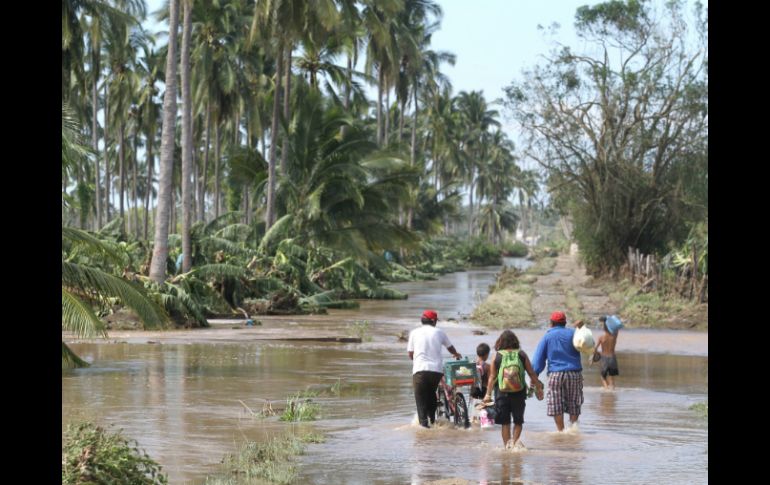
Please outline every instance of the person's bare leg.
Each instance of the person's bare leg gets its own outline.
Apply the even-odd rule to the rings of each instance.
[[[556,424],[557,430],[561,432],[564,428],[564,421],[563,414],[558,414],[554,416],[553,416]]]
[[[570,414],[570,421],[571,425],[575,425],[576,424],[579,417],[579,415]]]
[[[608,381],[604,378],[606,377],[601,376],[601,378],[603,386],[604,389],[608,389]]]
[[[609,386],[610,389],[613,390],[615,389],[614,377],[610,375],[609,375],[607,379]]]
[[[513,435],[512,440],[515,445],[519,440],[523,428],[523,424],[514,424]]]
[[[504,448],[507,444],[511,437],[511,428],[510,424],[503,424],[502,427],[502,436]]]

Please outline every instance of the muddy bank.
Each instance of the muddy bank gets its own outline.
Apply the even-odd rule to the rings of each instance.
[[[642,293],[639,288],[624,281],[615,281],[608,279],[597,280],[587,275],[574,254],[562,254],[555,258],[546,258],[534,268],[522,274],[504,270],[498,274],[495,291],[475,309],[473,316],[476,321],[490,328],[516,328],[539,327],[547,325],[550,314],[555,310],[565,311],[569,321],[584,319],[595,324],[601,315],[616,314],[622,318],[627,329],[640,328],[652,328],[678,330],[708,330],[708,305],[686,302],[652,293]]]

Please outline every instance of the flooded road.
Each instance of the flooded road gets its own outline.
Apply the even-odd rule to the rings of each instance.
[[[529,451],[513,453],[502,449],[499,428],[460,430],[447,426],[424,430],[412,424],[415,410],[411,384],[411,365],[403,343],[393,335],[419,325],[418,317],[425,307],[438,310],[441,326],[461,353],[471,355],[480,341],[492,345],[498,334],[472,335],[473,324],[462,319],[486,293],[498,268],[493,267],[446,275],[435,281],[394,285],[411,296],[407,301],[364,301],[359,310],[339,310],[327,315],[265,321],[265,325],[323,326],[342,331],[351,321],[367,319],[373,323],[372,341],[359,344],[264,342],[189,342],[154,344],[73,344],[75,351],[94,364],[91,368],[62,372],[62,425],[79,418],[120,426],[163,465],[172,483],[198,484],[217,471],[220,460],[245,438],[257,440],[292,426],[273,418],[255,419],[245,407],[258,412],[267,399],[277,408],[291,395],[302,390],[328,388],[338,382],[340,393],[313,398],[321,405],[321,420],[293,425],[326,431],[327,442],[310,446],[302,458],[298,483],[330,484],[415,483],[459,476],[477,483],[707,483],[707,423],[687,407],[707,398],[708,335],[704,333],[670,331],[624,330],[618,341],[619,376],[615,393],[602,391],[597,367],[586,367],[584,409],[576,432],[557,434],[552,420],[546,416],[545,401],[528,400],[522,439]],[[516,330],[524,350],[532,353],[543,329]]]

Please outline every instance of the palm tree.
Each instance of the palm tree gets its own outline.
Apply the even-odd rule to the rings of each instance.
[[[317,92],[310,90],[298,105],[292,121],[296,129],[290,134],[288,174],[278,193],[279,202],[286,214],[266,233],[262,246],[267,249],[290,236],[297,245],[308,247],[325,246],[364,258],[370,250],[381,250],[414,243],[414,237],[394,222],[397,205],[406,196],[405,183],[415,176],[404,161],[375,153],[376,145],[367,139],[367,133],[351,122],[341,107],[326,103]],[[347,123],[349,127],[344,138],[340,139],[340,126]]]
[[[462,118],[466,128],[466,135],[463,141],[464,150],[468,156],[467,160],[469,165],[467,169],[469,190],[469,213],[468,230],[469,236],[473,235],[474,214],[473,210],[474,200],[474,188],[476,184],[476,176],[482,159],[485,146],[484,140],[487,135],[489,127],[494,126],[500,127],[500,122],[496,119],[499,114],[496,110],[488,109],[486,101],[481,91],[473,91],[469,93],[465,91],[461,91],[458,96],[458,107],[462,114]]]
[[[121,24],[125,26],[136,22],[135,17],[143,17],[145,13],[144,0],[120,0],[114,8],[108,2],[101,0],[62,0],[62,98],[65,102],[70,96],[70,87],[73,82],[72,78],[74,73],[76,82],[84,84],[83,59],[84,61],[83,42],[84,34],[83,27],[86,23],[82,22],[82,17],[87,16],[92,19],[91,26],[97,29]],[[95,31],[90,30],[92,37]]]
[[[394,34],[395,30],[395,14],[403,8],[403,0],[394,0],[387,2],[366,2],[362,11],[363,24],[367,33],[367,53],[365,71],[370,76],[376,70],[377,74],[378,94],[376,114],[377,118],[377,145],[382,147],[384,140],[384,126],[382,112],[382,99],[386,86],[388,73],[393,72],[393,66],[398,64]]]
[[[168,255],[168,236],[169,218],[172,199],[171,187],[172,181],[174,145],[176,119],[177,67],[176,59],[178,22],[179,18],[179,0],[170,0],[169,11],[169,39],[166,63],[165,82],[166,90],[164,95],[159,187],[157,214],[155,225],[154,247],[150,271],[150,278],[157,283],[161,284],[165,280],[166,270],[166,262]]]
[[[532,218],[531,213],[532,204],[539,190],[537,172],[530,170],[523,170],[518,176],[515,187],[518,193],[519,205],[519,210],[522,222],[521,226],[522,232],[522,239],[526,239],[526,232],[530,227]]]
[[[182,205],[183,209],[182,232],[182,251],[183,255],[182,268],[183,273],[190,271],[192,264],[191,244],[190,233],[192,220],[191,215],[192,197],[191,177],[193,173],[192,160],[193,151],[192,130],[192,102],[190,76],[190,53],[192,22],[192,0],[182,0],[184,12],[183,17],[183,31],[181,53],[181,73],[183,106],[181,142],[182,146]]]
[[[125,25],[115,25],[108,31],[105,41],[107,52],[109,56],[110,75],[108,79],[108,88],[110,104],[110,110],[107,122],[117,129],[119,148],[118,154],[119,184],[119,211],[122,221],[122,229],[125,234],[125,183],[127,167],[127,126],[131,117],[131,110],[137,96],[138,78],[136,71],[136,54],[149,39],[147,34],[142,28],[132,28],[129,32]]]
[[[62,330],[73,332],[78,337],[106,336],[105,326],[93,311],[92,303],[105,302],[108,297],[116,298],[133,310],[147,326],[163,325],[166,320],[162,310],[148,298],[142,289],[89,263],[92,258],[97,255],[110,260],[119,267],[124,263],[113,251],[87,232],[72,228],[62,227]],[[62,113],[62,170],[71,169],[88,155],[88,150],[80,140],[77,124],[73,121],[71,111],[63,104]],[[62,367],[81,367],[89,365],[78,356],[62,341]],[[83,251],[73,251],[75,246],[82,247]]]
[[[155,98],[159,92],[156,83],[162,80],[162,57],[157,50],[152,50],[148,44],[141,47],[143,51],[137,70],[141,79],[137,102],[138,114],[138,122],[143,132],[145,138],[146,170],[146,189],[143,193],[144,197],[143,239],[148,240],[148,221],[150,209],[150,198],[153,192],[153,168],[155,163],[154,150],[158,127],[158,122],[161,116],[161,109]]]
[[[477,181],[479,205],[484,198],[487,202],[485,206],[480,206],[480,229],[482,233],[487,235],[489,241],[499,245],[501,241],[501,235],[504,230],[514,230],[518,221],[518,217],[508,199],[514,189],[520,170],[516,164],[513,154],[514,145],[500,129],[488,136],[486,156],[479,168],[479,174]]]

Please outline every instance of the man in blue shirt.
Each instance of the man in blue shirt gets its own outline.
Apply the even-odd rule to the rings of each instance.
[[[556,311],[551,314],[550,321],[551,327],[538,344],[532,362],[535,374],[539,375],[545,369],[547,359],[548,365],[548,372],[547,414],[553,417],[559,432],[564,429],[564,412],[569,413],[570,421],[573,426],[578,420],[583,402],[583,380],[580,354],[573,346],[573,338],[575,330],[566,328],[566,315],[562,312]],[[582,327],[583,321],[574,322],[576,328]]]

